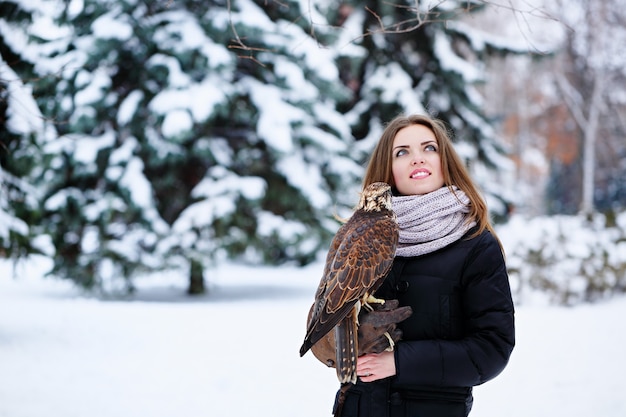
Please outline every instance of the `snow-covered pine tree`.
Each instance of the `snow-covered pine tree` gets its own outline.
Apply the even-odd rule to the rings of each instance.
[[[349,98],[348,91],[341,85],[332,50],[323,47],[333,34],[326,32],[325,17],[318,13],[315,5],[305,1],[269,2],[260,0],[232,2],[232,8],[212,9],[207,19],[212,25],[214,39],[236,52],[229,107],[219,109],[213,124],[217,137],[223,139],[230,154],[216,167],[217,172],[202,185],[204,191],[218,180],[224,167],[236,178],[257,178],[264,189],[256,199],[238,198],[237,208],[218,219],[216,228],[229,253],[244,254],[251,260],[275,263],[293,260],[301,264],[309,263],[337,229],[337,223],[330,218],[337,209],[353,205],[356,200],[356,182],[361,170],[351,154],[351,136],[348,123],[336,109],[338,103]],[[315,23],[320,25],[314,32],[310,28]],[[244,186],[249,191],[259,187]],[[226,218],[230,224],[222,227]]]
[[[37,215],[37,207],[32,188],[28,184],[28,176],[32,171],[37,157],[28,151],[28,143],[33,139],[24,120],[19,120],[19,111],[17,107],[21,106],[20,98],[24,98],[20,93],[21,81],[0,57],[0,123],[2,127],[0,131],[0,257],[20,257],[36,251],[31,242],[29,226]]]
[[[41,163],[38,151],[44,132],[43,119],[32,97],[32,90],[22,81],[32,79],[33,73],[33,55],[25,54],[24,44],[28,42],[30,29],[37,16],[33,16],[37,6],[31,2],[27,8],[19,2],[3,1],[0,5],[0,257],[21,257],[33,253],[45,252],[48,246],[40,239],[35,238],[31,232],[31,226],[37,223],[39,213],[35,189],[30,185],[31,175],[35,175]]]
[[[375,0],[365,3],[354,1],[347,2],[342,15],[338,16],[338,21],[345,29],[342,42],[351,42],[363,48],[361,54],[348,54],[339,58],[340,69],[344,83],[352,87],[354,92],[353,104],[346,112],[352,124],[353,133],[357,139],[363,139],[361,147],[367,154],[380,134],[380,126],[400,113],[425,112],[444,120],[455,131],[457,149],[469,166],[474,176],[483,188],[494,215],[505,215],[510,197],[493,180],[495,171],[510,167],[505,152],[483,110],[483,104],[475,86],[484,81],[485,60],[492,54],[527,53],[529,46],[488,35],[464,23],[462,18],[487,6],[485,1],[446,0],[437,3],[405,1],[392,2]]]
[[[313,20],[324,21],[307,3],[293,2],[269,3],[244,0],[231,3],[187,1],[145,3],[136,1],[65,1],[56,23],[72,31],[41,66],[58,77],[53,81],[45,77],[37,87],[48,94],[40,96],[40,105],[49,119],[54,120],[60,137],[44,149],[50,161],[42,177],[46,182],[44,225],[56,248],[54,273],[89,287],[132,289],[132,278],[137,272],[177,267],[190,272],[190,292],[203,292],[202,271],[216,258],[236,258],[251,262],[279,263],[293,261],[304,264],[312,260],[336,229],[333,213],[355,201],[350,189],[361,170],[350,156],[350,128],[334,108],[348,96],[342,89],[331,52],[320,47],[307,28]]]
[[[192,292],[202,291],[202,271],[216,258],[232,257],[251,262],[310,262],[338,227],[331,214],[353,204],[362,168],[356,162],[368,152],[381,124],[402,111],[430,110],[450,122],[462,139],[459,148],[478,173],[500,155],[470,84],[480,81],[480,58],[502,44],[485,38],[451,19],[462,3],[447,1],[440,4],[441,15],[428,14],[428,22],[415,28],[376,31],[381,21],[391,25],[407,20],[411,9],[374,1],[367,11],[355,3],[351,13],[331,2],[199,1],[155,2],[86,0],[48,3],[46,9],[57,23],[47,35],[48,59],[39,57],[35,68],[42,81],[36,84],[40,108],[59,132],[59,140],[45,142],[45,168],[39,178],[44,196],[44,226],[56,249],[55,273],[90,287],[114,288],[120,282],[130,290],[134,273],[175,267],[190,271]],[[330,15],[344,27],[338,31],[327,23]],[[360,142],[360,150],[350,141],[353,134]]]

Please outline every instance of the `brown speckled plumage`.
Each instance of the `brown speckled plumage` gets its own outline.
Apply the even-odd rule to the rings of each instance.
[[[391,267],[395,254],[398,238],[398,226],[391,205],[391,189],[387,183],[373,183],[364,190],[356,210],[350,219],[340,227],[331,244],[327,257],[323,275],[316,293],[313,309],[307,328],[306,336],[300,351],[301,357],[327,333],[334,330],[337,356],[337,375],[341,383],[355,383],[357,378],[356,371],[356,359],[358,355],[357,317],[360,307],[364,304],[367,297],[375,292]]]

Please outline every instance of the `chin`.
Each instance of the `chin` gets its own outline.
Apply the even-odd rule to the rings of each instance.
[[[420,187],[412,190],[412,194],[417,195],[424,195],[430,193],[439,189],[441,187]]]

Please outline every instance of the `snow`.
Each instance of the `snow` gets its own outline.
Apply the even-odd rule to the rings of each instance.
[[[544,0],[508,0],[504,1],[490,1],[487,9],[481,13],[465,13],[461,20],[451,20],[446,23],[447,29],[458,32],[466,36],[476,50],[483,50],[487,45],[498,49],[505,48],[522,53],[527,51],[546,53],[553,51],[561,45],[568,30],[566,21],[557,15],[563,12],[569,13],[576,8],[576,2],[567,3],[567,7]],[[560,10],[556,14],[554,10]]]
[[[124,99],[119,108],[117,114],[117,120],[120,125],[125,125],[129,123],[133,118],[136,112],[141,101],[144,97],[144,93],[139,90],[134,90]]]
[[[622,213],[617,216],[618,227],[605,227],[605,217],[597,214],[593,224],[589,224],[584,216],[541,216],[529,217],[521,215],[512,216],[508,223],[498,226],[498,234],[506,250],[508,267],[514,292],[518,300],[526,302],[526,297],[537,298],[533,293],[538,288],[543,288],[542,294],[548,301],[572,304],[585,300],[608,297],[612,291],[619,291],[624,285],[623,267],[626,263],[625,231],[622,224],[626,221],[626,213]]]
[[[119,181],[119,185],[127,189],[133,201],[137,206],[142,208],[145,216],[152,224],[152,229],[158,233],[166,233],[168,230],[168,226],[159,215],[154,205],[154,201],[152,193],[152,186],[143,173],[144,165],[142,160],[137,157],[132,157],[127,163],[125,170]]]
[[[66,143],[66,149],[69,148],[73,149],[73,154],[76,161],[83,164],[87,165],[95,163],[98,153],[102,150],[115,146],[115,132],[108,130],[99,136],[94,135],[72,134],[60,140]]]
[[[262,211],[258,216],[258,227],[257,234],[260,236],[266,236],[268,237],[275,233],[279,236],[281,240],[288,240],[298,236],[299,235],[306,235],[307,231],[306,227],[299,222],[286,220],[284,217],[276,215],[267,211]]]
[[[215,198],[224,195],[236,196],[241,195],[245,198],[251,200],[262,198],[267,188],[267,184],[263,178],[252,176],[239,176],[221,166],[215,166],[210,169],[207,176],[195,187],[191,193],[192,197],[199,198],[204,197],[208,199]],[[234,201],[235,197],[230,199]]]
[[[68,2],[67,9],[67,13],[69,18],[71,19],[77,17],[83,11],[84,7],[84,0],[71,0]]]
[[[77,76],[77,84],[80,79],[80,84],[76,87],[85,87],[76,93],[74,97],[75,104],[78,108],[83,107],[87,107],[92,104],[102,100],[106,92],[110,90],[111,84],[111,78],[107,73],[107,69],[103,68],[98,68],[92,72],[80,71]]]
[[[330,198],[323,186],[324,182],[320,167],[307,161],[303,160],[301,155],[297,154],[293,154],[283,158],[276,163],[276,169],[284,175],[289,183],[302,192],[313,206],[320,209],[327,207],[331,204]]]
[[[412,81],[408,75],[397,62],[391,62],[385,65],[381,65],[376,68],[366,83],[366,88],[370,91],[379,91],[381,101],[388,103],[399,103],[406,113],[425,113],[425,110],[421,103],[420,95],[412,88]]]
[[[93,22],[92,27],[93,34],[98,38],[103,39],[116,39],[122,41],[127,41],[133,34],[133,29],[131,25],[125,22],[121,21],[119,14],[119,10],[115,10],[114,12],[100,16]]]
[[[168,67],[169,77],[170,82],[177,78],[178,85],[186,85],[186,87],[177,89],[169,88],[158,93],[149,103],[148,108],[158,114],[166,114],[171,111],[179,109],[187,109],[191,114],[196,122],[203,122],[213,113],[214,107],[225,101],[227,97],[228,87],[221,86],[216,78],[209,76],[200,83],[193,84],[182,80],[183,74],[176,63],[176,71],[173,66]],[[176,77],[177,71],[180,72],[180,77]],[[158,65],[160,63],[155,63],[151,61],[150,64]]]
[[[13,133],[26,135],[43,130],[43,118],[39,109],[32,95],[32,87],[24,84],[18,76],[4,60],[0,56],[0,80],[2,80],[7,91],[7,115],[6,128]],[[2,32],[0,29],[0,36]]]
[[[288,99],[292,101],[314,101],[317,99],[319,92],[317,88],[310,82],[306,79],[301,67],[296,63],[289,60],[286,57],[278,56],[274,58],[274,63],[275,67],[274,72],[277,78],[284,80],[287,88],[286,94]]]
[[[179,60],[175,57],[165,55],[160,53],[156,53],[150,57],[146,63],[147,68],[152,68],[160,66],[167,68],[168,75],[167,82],[168,87],[173,88],[171,89],[186,87],[191,84],[191,80],[189,76],[182,71]],[[177,100],[184,103],[184,100],[179,100]]]
[[[241,82],[242,86],[249,91],[253,103],[257,106],[259,113],[259,117],[256,126],[257,134],[261,138],[272,148],[282,153],[290,153],[294,151],[294,144],[292,138],[292,123],[307,117],[303,110],[292,105],[283,99],[283,95],[282,91],[253,79],[247,78]]]
[[[187,132],[190,132],[193,126],[193,121],[189,112],[185,110],[178,109],[170,111],[166,114],[161,127],[164,138],[173,138],[181,135]]]
[[[307,36],[302,36],[305,34],[303,30],[291,22],[279,21],[277,25],[277,32],[281,35],[274,38],[277,47],[287,40],[289,43],[289,50],[295,55],[302,54],[307,69],[311,70],[319,77],[333,83],[338,79],[338,70],[334,62],[335,52],[330,49],[323,46],[317,39]],[[269,36],[267,41],[271,44],[272,40]]]
[[[217,178],[205,177],[193,190],[191,194],[194,198],[205,198],[188,206],[179,216],[172,227],[174,231],[181,233],[199,227],[210,227],[215,220],[229,215],[237,211],[236,199],[239,194],[247,199],[258,199],[267,190],[267,184],[262,178],[249,176],[242,177],[226,171],[221,167],[216,167],[210,171],[217,173]]]
[[[5,195],[6,193],[4,189],[0,189],[2,193],[0,196],[0,239],[8,239],[10,235],[10,232],[14,231],[21,235],[28,235],[28,225],[22,220],[14,216],[10,215],[8,209],[9,203],[6,199]],[[5,181],[5,172],[0,168],[0,181]]]
[[[468,64],[468,62],[457,55],[453,50],[449,40],[443,32],[436,32],[434,39],[434,53],[437,57],[441,65],[443,70],[445,70],[458,73],[463,79],[464,83],[471,84],[482,80],[482,75],[478,68]]]
[[[323,267],[319,262],[300,270],[294,267],[272,268],[224,264],[207,273],[211,283],[208,295],[191,299],[184,296],[185,283],[181,276],[163,274],[138,281],[138,294],[127,299],[107,300],[87,297],[63,281],[42,278],[42,271],[50,266],[35,258],[16,267],[7,260],[0,261],[0,376],[0,416],[15,417],[134,416],[169,417],[175,415],[198,416],[261,416],[288,417],[329,416],[337,384],[334,371],[317,362],[309,352],[301,359],[297,352],[304,336],[304,321]],[[499,377],[475,389],[474,417],[484,417],[621,416],[626,415],[626,402],[622,395],[626,361],[622,351],[626,341],[626,321],[618,319],[626,314],[626,297],[602,303],[571,308],[526,304],[517,307],[517,344],[508,367]]]

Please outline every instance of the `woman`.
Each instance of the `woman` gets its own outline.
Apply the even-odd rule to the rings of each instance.
[[[363,183],[364,187],[376,181],[388,182],[394,190],[393,205],[400,227],[400,241],[392,269],[377,294],[379,298],[398,299],[401,306],[410,305],[414,313],[399,325],[404,335],[392,352],[364,355],[356,362],[359,381],[348,389],[339,411],[341,417],[463,417],[468,415],[472,406],[472,388],[497,376],[505,367],[514,346],[514,310],[502,248],[489,221],[486,205],[452,145],[445,126],[439,121],[422,115],[399,116],[388,124],[370,159]]]

